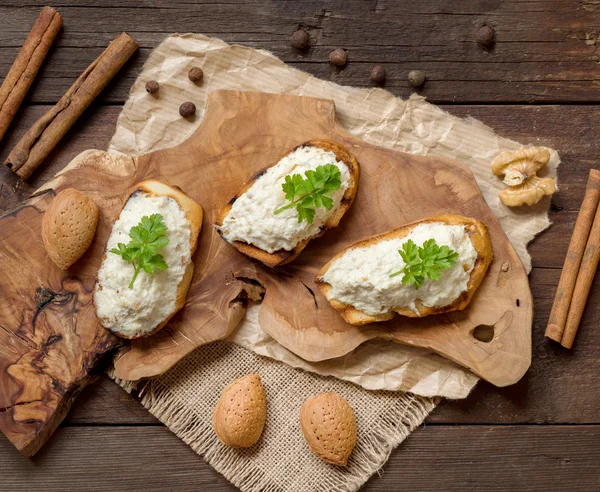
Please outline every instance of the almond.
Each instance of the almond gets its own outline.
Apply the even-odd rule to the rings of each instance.
[[[356,424],[354,414],[352,409],[345,399],[336,393],[332,392],[318,395],[305,401],[300,410],[300,426],[305,439],[311,451],[321,459],[331,464],[345,466],[350,455],[356,444]]]
[[[58,193],[53,199],[45,213],[42,222],[42,239],[46,250],[51,259],[59,268],[66,270],[80,258],[91,244],[95,233],[98,221],[98,207],[90,198],[73,188],[68,188]]]
[[[213,427],[217,436],[225,445],[246,448],[252,446],[258,441],[262,433],[266,419],[266,398],[260,377],[256,374],[251,374],[236,380],[224,389],[213,413]]]

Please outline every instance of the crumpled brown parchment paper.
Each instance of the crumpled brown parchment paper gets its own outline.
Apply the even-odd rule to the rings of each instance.
[[[130,155],[141,154],[178,144],[192,134],[201,120],[209,92],[218,89],[246,90],[290,94],[332,99],[336,103],[338,121],[351,133],[371,143],[409,153],[440,156],[458,159],[468,165],[474,174],[486,201],[499,220],[527,269],[532,268],[526,245],[534,236],[549,226],[548,216],[549,198],[532,207],[510,210],[497,199],[497,192],[505,186],[490,172],[490,161],[500,152],[521,147],[521,143],[500,137],[490,128],[473,119],[460,119],[449,114],[418,96],[403,100],[380,88],[366,89],[344,87],[317,78],[288,66],[268,52],[240,46],[231,46],[216,38],[188,34],[170,36],[155,49],[131,90],[130,96],[119,118],[116,132],[110,143],[109,150]],[[358,384],[367,389],[402,390],[429,397],[438,395],[450,398],[465,398],[476,383],[477,377],[453,363],[426,350],[377,340],[368,342],[346,356],[318,363],[309,363],[291,353],[262,331],[257,322],[257,306],[249,308],[246,319],[230,338],[232,342],[292,366],[323,375],[330,375]],[[178,115],[179,104],[187,101],[193,101],[199,110],[193,124]],[[192,66],[200,66],[205,74],[203,83],[195,86],[186,75]],[[157,80],[161,87],[158,98],[147,94],[143,86],[149,80]],[[555,178],[559,155],[551,149],[551,158],[545,174]]]

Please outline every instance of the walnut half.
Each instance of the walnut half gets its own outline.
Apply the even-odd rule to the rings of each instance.
[[[544,196],[553,194],[556,190],[555,181],[551,178],[539,178],[536,173],[547,164],[550,158],[550,153],[548,149],[536,147],[525,147],[514,151],[506,151],[498,155],[492,162],[492,171],[497,176],[503,176],[503,182],[509,187],[504,190],[500,191],[498,195],[501,201],[506,205],[510,207],[520,206],[524,204],[533,205],[539,202]]]

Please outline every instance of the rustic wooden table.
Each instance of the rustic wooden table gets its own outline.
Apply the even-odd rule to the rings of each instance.
[[[530,247],[534,267],[530,277],[535,303],[532,368],[518,384],[501,390],[482,382],[465,401],[443,403],[420,429],[416,430],[392,455],[382,473],[369,481],[364,490],[551,490],[588,491],[600,489],[600,335],[600,276],[596,279],[574,350],[567,351],[543,338],[554,292],[590,167],[599,167],[600,141],[600,5],[597,1],[539,0],[518,1],[386,0],[284,1],[246,0],[209,1],[161,0],[61,0],[53,5],[64,16],[64,27],[0,150],[2,162],[24,131],[60,97],[82,71],[120,31],[127,31],[141,43],[139,53],[74,127],[30,182],[35,187],[45,182],[79,152],[89,148],[106,148],[128,90],[150,52],[170,32],[199,32],[274,52],[287,63],[324,79],[355,86],[369,86],[369,71],[376,62],[386,66],[388,91],[405,98],[414,91],[407,82],[408,70],[423,69],[428,79],[420,93],[449,112],[462,117],[472,116],[493,127],[499,134],[528,143],[552,146],[561,153],[560,190],[552,199],[552,227],[535,240]],[[106,377],[83,393],[53,438],[33,460],[21,457],[4,437],[0,438],[0,490],[234,490],[223,478]],[[4,77],[45,1],[0,0],[0,75]],[[289,37],[300,24],[310,30],[313,47],[303,55],[289,47]],[[497,43],[488,51],[475,44],[475,32],[484,22],[495,26]],[[334,47],[348,48],[349,62],[344,71],[333,70],[326,59]],[[0,180],[0,211],[14,205],[12,191]]]

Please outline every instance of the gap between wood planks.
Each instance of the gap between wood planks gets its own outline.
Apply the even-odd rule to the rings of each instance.
[[[527,427],[536,428],[540,426],[554,427],[558,428],[563,427],[596,427],[600,426],[600,422],[584,423],[557,423],[553,422],[535,423],[470,423],[453,423],[429,421],[429,417],[424,423],[419,426],[420,428],[429,427],[459,427],[463,428],[500,427],[521,427],[519,428]],[[111,428],[151,427],[166,427],[161,421],[154,422],[126,423],[101,423],[87,422],[83,423],[69,422],[63,423],[58,427],[85,428],[100,428],[104,427]]]
[[[571,107],[582,106],[596,107],[600,108],[600,102],[589,100],[591,101],[541,101],[529,104],[521,101],[507,101],[503,102],[497,101],[477,101],[453,102],[445,101],[435,102],[427,98],[427,102],[450,109],[451,108],[470,107],[477,106],[504,107],[508,109],[521,107],[525,106],[530,108],[554,106],[558,107],[561,106]],[[25,102],[21,107],[46,107],[55,105],[57,101],[51,100],[46,101]],[[124,102],[110,101],[103,101],[99,104],[95,103],[95,107],[118,107],[123,108]],[[368,88],[372,86],[360,87],[363,88]],[[415,94],[420,95],[416,90]]]

